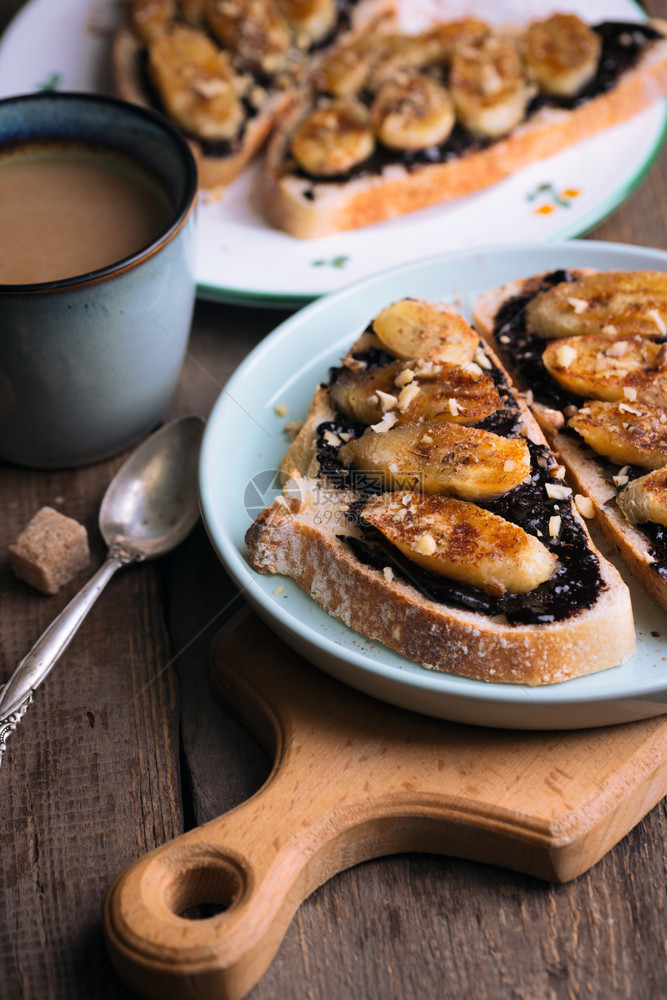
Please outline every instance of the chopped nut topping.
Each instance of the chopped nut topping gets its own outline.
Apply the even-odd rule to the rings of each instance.
[[[617,328],[611,324],[604,326],[601,330],[602,334],[613,335],[617,333]]]
[[[450,413],[454,416],[459,414],[463,408],[454,398],[449,398],[447,402]]]
[[[274,595],[278,596],[282,594],[284,590],[284,585],[280,585],[280,586],[273,590]]]
[[[618,409],[623,412],[629,413],[638,416],[643,416],[642,411],[636,409],[623,402],[619,402]]]
[[[515,467],[515,463],[512,459],[507,459],[504,464],[503,469],[507,472],[512,471]]]
[[[383,572],[386,582],[391,583],[394,578],[394,574],[393,570],[390,566],[386,566],[383,568]]]
[[[628,470],[629,472],[629,466],[627,465],[622,467],[616,475],[612,477],[613,481],[616,485],[620,487],[626,485],[629,481]]]
[[[564,466],[556,464],[549,468],[549,474],[552,478],[560,480],[564,479],[566,471]]]
[[[578,511],[582,517],[589,519],[593,518],[595,511],[593,503],[591,499],[580,494],[576,494],[574,500]]]
[[[510,343],[510,337],[506,335],[502,335],[499,337],[499,341],[504,344],[506,344]]]
[[[397,397],[378,389],[376,394],[381,406],[383,413],[393,409],[397,403]]]
[[[589,304],[586,300],[579,298],[573,297],[569,297],[567,300],[568,303],[573,309],[576,314],[580,314],[584,312],[589,308]]]
[[[405,368],[399,373],[394,380],[394,385],[398,388],[402,388],[414,380],[415,374],[413,370],[409,368]]]
[[[341,446],[342,442],[340,437],[336,434],[330,430],[326,430],[324,434],[324,439],[326,443],[333,447],[337,448]]]
[[[282,417],[288,414],[288,408],[285,404],[279,403],[275,405],[274,410],[277,415]]]
[[[629,386],[624,386],[623,389],[624,398],[630,401],[637,401],[637,392],[636,388]]]
[[[414,551],[424,555],[432,555],[436,550],[436,542],[432,535],[428,533],[425,533],[411,546]]]
[[[418,393],[421,391],[419,386],[413,382],[401,389],[398,399],[398,407],[399,411],[404,412]]]
[[[631,346],[630,342],[626,341],[617,341],[608,348],[604,353],[608,357],[622,357],[630,350]]]
[[[549,518],[549,533],[550,537],[556,537],[559,535],[561,527],[561,522],[562,520],[560,515],[556,515]]]
[[[545,490],[549,499],[557,499],[561,500],[566,499],[571,496],[573,490],[569,487],[564,485],[549,483],[545,483]]]
[[[492,368],[491,362],[484,352],[480,349],[475,356],[474,360],[476,364],[482,368],[489,370]]]
[[[664,335],[667,331],[667,326],[658,309],[654,309],[647,312],[647,316],[654,320],[656,326],[661,334]]]
[[[372,430],[376,433],[384,433],[390,429],[396,422],[398,418],[397,414],[393,411],[387,411],[380,422],[375,424],[371,424]]]
[[[577,351],[571,346],[566,344],[561,346],[556,353],[557,364],[564,368],[569,367],[575,360],[577,356]]]

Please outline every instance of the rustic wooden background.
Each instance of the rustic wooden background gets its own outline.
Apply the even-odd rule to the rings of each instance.
[[[110,968],[102,943],[101,912],[105,892],[116,874],[139,855],[239,803],[261,785],[270,763],[255,741],[212,698],[208,677],[208,649],[217,630],[242,604],[199,526],[185,545],[161,562],[124,571],[114,579],[14,734],[0,772],[0,994],[11,999],[116,1000],[129,996]],[[249,999],[364,1000],[456,996],[488,1000],[544,1000],[578,998],[652,1000],[667,995],[667,820],[664,800],[592,870],[569,885],[553,886],[500,869],[447,857],[408,855],[363,864],[336,877],[312,895],[300,909],[272,965]],[[77,580],[56,597],[44,598],[12,578],[5,555],[7,546],[38,507],[50,503],[83,522],[90,533],[94,567],[103,560],[103,545],[96,528],[97,510],[106,486],[123,457],[75,472],[32,472],[0,464],[0,677],[3,681],[80,584]],[[238,363],[283,317],[283,313],[198,302],[190,352],[170,415],[195,412],[205,416]],[[667,153],[663,152],[627,203],[588,236],[667,249]],[[16,0],[0,0],[0,28],[22,5]],[[664,0],[645,4],[650,13],[666,15]]]

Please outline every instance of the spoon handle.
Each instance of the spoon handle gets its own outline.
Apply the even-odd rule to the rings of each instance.
[[[48,627],[20,663],[5,685],[0,690],[0,763],[4,752],[6,737],[14,731],[32,698],[34,690],[42,683],[67,647],[87,614],[117,569],[128,562],[127,558],[109,554],[105,562]]]

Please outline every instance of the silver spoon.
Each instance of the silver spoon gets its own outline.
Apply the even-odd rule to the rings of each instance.
[[[102,502],[99,515],[99,528],[108,548],[107,560],[49,626],[0,691],[0,763],[6,747],[6,739],[15,729],[31,701],[35,690],[44,680],[67,647],[85,617],[115,572],[122,566],[159,556],[171,550],[187,536],[199,518],[197,483],[198,461],[204,423],[198,416],[188,416],[169,423],[145,440],[121,467],[109,485]]]

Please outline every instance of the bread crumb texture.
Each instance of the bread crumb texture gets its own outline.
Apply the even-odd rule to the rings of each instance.
[[[74,519],[65,515],[46,505],[36,513],[8,550],[11,568],[17,577],[43,593],[52,595],[56,593],[89,563],[90,557],[86,528]]]

